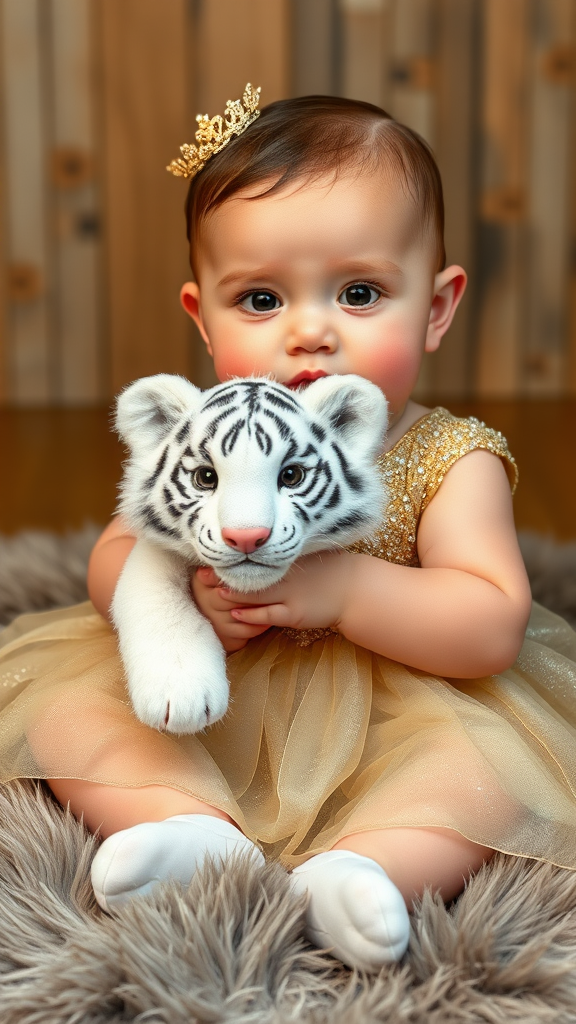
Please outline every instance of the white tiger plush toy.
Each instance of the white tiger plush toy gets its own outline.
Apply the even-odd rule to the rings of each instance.
[[[116,428],[129,450],[118,509],[138,539],[121,572],[111,610],[135,714],[148,726],[175,733],[194,733],[217,721],[226,712],[228,701],[225,652],[211,625],[192,601],[189,568],[199,564],[211,566],[227,587],[247,593],[268,588],[282,578],[299,555],[347,545],[371,533],[382,518],[385,498],[383,482],[374,460],[381,451],[387,424],[386,399],[373,383],[354,375],[324,377],[296,392],[265,377],[239,378],[202,392],[184,378],[163,374],[138,380],[126,388],[117,401]]]

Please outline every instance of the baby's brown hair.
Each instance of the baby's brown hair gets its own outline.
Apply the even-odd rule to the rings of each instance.
[[[277,192],[293,181],[304,178],[313,181],[332,173],[336,176],[348,169],[369,170],[384,166],[399,177],[402,187],[420,213],[424,229],[431,231],[435,248],[435,269],[439,272],[445,266],[443,193],[439,171],[429,146],[416,132],[395,120],[381,108],[365,102],[327,96],[306,96],[272,103],[262,109],[260,116],[241,136],[235,138],[219,153],[213,157],[191,182],[186,203],[187,230],[191,249],[191,262],[194,271],[194,250],[201,224],[208,214],[240,191],[249,190],[262,183],[268,183],[262,192],[250,197],[254,199]]]

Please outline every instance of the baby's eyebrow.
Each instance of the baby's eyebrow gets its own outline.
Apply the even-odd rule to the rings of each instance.
[[[255,281],[264,279],[270,276],[270,272],[269,268],[260,268],[252,269],[242,271],[232,272],[226,275],[218,281],[218,287],[220,287],[240,282]]]
[[[351,276],[368,276],[382,274],[389,274],[397,276],[403,276],[403,272],[401,268],[391,261],[377,258],[369,261],[355,260],[337,265],[335,268],[338,272]]]

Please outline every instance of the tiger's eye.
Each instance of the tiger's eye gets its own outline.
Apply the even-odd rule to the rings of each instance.
[[[200,490],[215,490],[218,482],[218,478],[215,470],[209,466],[200,466],[193,471],[191,475],[194,487]]]
[[[295,464],[284,467],[279,474],[278,482],[280,486],[291,488],[295,487],[303,481],[305,474],[305,470],[300,466]]]

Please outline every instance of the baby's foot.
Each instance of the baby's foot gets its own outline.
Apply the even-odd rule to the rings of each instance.
[[[254,863],[263,864],[264,858],[256,846],[234,825],[218,817],[196,814],[174,816],[159,822],[143,823],[113,834],[103,842],[92,863],[91,878],[97,902],[106,911],[121,906],[133,897],[147,893],[158,883],[172,878],[187,886],[197,869],[202,865],[207,855],[224,861],[233,853],[244,852],[252,857]]]
[[[291,877],[294,892],[300,893],[307,892],[310,896],[306,918],[308,939],[319,947],[328,949],[345,964],[369,972],[378,971],[382,965],[399,960],[407,948],[409,936],[409,917],[403,897],[384,871],[374,860],[342,849],[316,855],[293,871]]]

